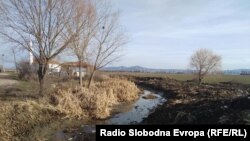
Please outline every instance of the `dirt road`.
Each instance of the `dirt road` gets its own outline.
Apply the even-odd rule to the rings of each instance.
[[[8,75],[10,74],[4,73],[0,73],[0,86],[9,86],[14,85],[18,83],[18,81],[11,79],[8,78]]]

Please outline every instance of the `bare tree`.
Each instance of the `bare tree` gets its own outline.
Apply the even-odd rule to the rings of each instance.
[[[17,46],[26,50],[32,53],[35,58],[38,65],[38,75],[40,86],[39,94],[43,95],[43,87],[44,81],[48,67],[48,62],[59,54],[70,44],[77,34],[78,30],[70,33],[65,29],[66,26],[72,18],[75,0],[11,0],[1,0],[2,9],[3,13],[1,18],[2,22],[3,30],[1,29],[0,33],[9,41]],[[31,40],[34,46],[30,46],[30,42]]]
[[[198,78],[198,84],[200,85],[202,81],[203,78],[209,73],[216,70],[217,69],[221,66],[221,57],[219,55],[215,54],[211,51],[207,49],[205,49],[201,48],[203,49],[199,49],[191,56],[190,65],[191,67],[196,69],[196,74]]]
[[[75,12],[74,18],[70,21],[68,27],[67,25],[67,29],[70,33],[75,31],[78,30],[79,30],[77,37],[76,37],[70,45],[70,47],[74,54],[77,58],[79,63],[78,68],[79,66],[79,82],[81,86],[82,84],[82,67],[84,62],[86,62],[86,50],[89,45],[95,34],[95,30],[97,26],[96,17],[96,10],[94,4],[89,1],[83,0],[78,0],[75,7]]]
[[[92,52],[90,56],[93,68],[91,69],[91,73],[89,81],[88,87],[90,87],[93,80],[94,75],[96,71],[111,63],[116,60],[121,56],[115,53],[118,53],[120,48],[121,47],[127,42],[126,37],[124,33],[121,29],[121,27],[118,22],[119,14],[117,13],[111,12],[111,10],[107,10],[107,11],[101,13],[98,18],[99,18],[97,29],[98,29],[95,35],[95,42],[93,43],[93,47],[91,47]]]

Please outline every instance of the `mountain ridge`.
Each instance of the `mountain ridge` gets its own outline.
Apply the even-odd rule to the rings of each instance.
[[[135,66],[128,66],[130,67],[124,66],[117,66],[105,67],[101,70],[108,71],[114,71],[131,72],[153,72],[157,73],[155,72],[162,73],[191,73],[194,71],[190,69],[160,69],[144,67],[137,65]],[[250,69],[234,69],[230,70],[223,70],[223,73],[226,74],[233,74],[238,75],[245,71],[246,72],[250,72]]]

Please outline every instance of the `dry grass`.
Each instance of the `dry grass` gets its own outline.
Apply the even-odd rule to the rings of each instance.
[[[115,79],[114,78],[106,81],[97,83],[92,87],[90,91],[95,92],[91,94],[94,95],[95,103],[96,103],[94,109],[95,117],[98,118],[105,118],[110,115],[111,107],[115,104],[119,103],[120,102],[125,102],[132,101],[138,98],[138,93],[139,91],[135,84],[129,81],[125,80]]]
[[[41,126],[48,123],[52,120],[52,117],[56,118],[56,112],[54,108],[47,104],[43,104],[36,101],[29,100],[25,102],[21,101],[20,101],[13,103],[7,103],[7,102],[2,105],[1,104],[0,113],[1,111],[0,122],[1,127],[0,130],[0,136],[2,140],[7,140],[5,141],[14,140],[22,140],[22,138],[28,135],[30,131],[32,131],[35,126]]]
[[[108,79],[105,81],[97,82],[89,89],[85,87],[79,88],[80,87],[71,88],[67,88],[67,86],[64,86],[64,90],[60,88],[55,94],[49,96],[51,103],[54,104],[57,109],[68,117],[83,118],[81,117],[90,116],[96,118],[101,118],[99,119],[105,118],[109,116],[112,108],[111,107],[116,104],[120,102],[126,102],[134,100],[138,98],[138,89],[135,84],[129,81],[125,80],[116,79]]]
[[[114,79],[108,79],[104,81],[96,82],[89,90],[85,87],[80,88],[72,82],[69,82],[63,85],[57,85],[54,91],[52,91],[42,98],[33,99],[19,100],[18,98],[10,101],[1,101],[0,112],[0,136],[1,140],[5,141],[14,140],[27,140],[27,138],[30,140],[44,140],[39,137],[39,133],[33,132],[35,129],[45,127],[50,124],[58,120],[64,119],[81,119],[90,117],[95,118],[100,118],[100,119],[108,117],[111,114],[112,106],[120,102],[124,102],[134,100],[138,97],[138,90],[134,83],[130,82],[126,80]]]

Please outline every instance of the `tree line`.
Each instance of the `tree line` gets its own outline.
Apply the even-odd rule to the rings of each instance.
[[[111,6],[107,2],[103,1],[79,0],[19,0],[0,0],[0,21],[1,26],[0,33],[2,37],[16,48],[20,48],[31,52],[38,64],[38,69],[37,73],[40,85],[39,94],[43,94],[44,85],[49,62],[63,52],[69,49],[75,55],[79,62],[79,71],[81,68],[82,62],[89,62],[92,66],[91,76],[88,85],[90,88],[95,72],[115,60],[120,56],[116,54],[120,47],[126,43],[126,37],[119,22],[119,13],[113,10]],[[82,86],[82,74],[80,72],[79,82]]]

